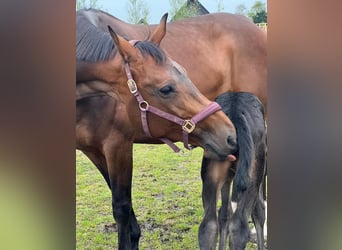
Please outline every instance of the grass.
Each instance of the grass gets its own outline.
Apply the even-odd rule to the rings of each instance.
[[[141,249],[161,249],[165,250],[198,249],[197,233],[204,212],[202,207],[201,195],[200,165],[203,149],[194,149],[190,156],[182,156],[173,153],[167,145],[155,145],[135,144],[134,149],[134,164],[132,198],[133,205],[142,233],[139,245]],[[76,151],[76,169],[77,173],[76,186],[76,249],[118,249],[116,226],[112,216],[111,203],[111,195],[106,183],[96,168],[81,152]],[[255,245],[249,244],[247,249],[256,249]]]

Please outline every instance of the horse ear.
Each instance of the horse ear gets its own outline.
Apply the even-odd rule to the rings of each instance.
[[[166,23],[168,15],[168,13],[165,13],[162,17],[160,21],[160,23],[156,29],[153,33],[150,39],[149,40],[154,43],[158,45],[159,46],[161,41],[165,35],[166,33]]]
[[[128,62],[132,59],[131,58],[136,56],[136,49],[127,41],[122,37],[114,32],[114,30],[108,24],[108,29],[113,41],[117,48],[124,61]]]

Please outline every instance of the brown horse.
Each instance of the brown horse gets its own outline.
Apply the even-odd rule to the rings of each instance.
[[[267,109],[267,90],[266,33],[257,27],[246,18],[241,16],[224,13],[217,13],[169,23],[165,36],[159,46],[165,50],[172,58],[185,67],[190,78],[202,93],[212,101],[220,94],[227,91],[243,91],[255,94]],[[115,156],[108,157],[98,149],[102,147],[101,140],[81,139],[106,132],[106,137],[114,134],[118,128],[115,119],[119,119],[115,106],[123,102],[122,97],[109,92],[108,80],[96,77],[96,81],[89,81],[89,77],[94,80],[94,71],[85,70],[84,63],[77,61],[77,79],[83,84],[77,84],[77,90],[79,98],[77,108],[78,120],[88,121],[81,126],[77,126],[80,136],[79,144],[83,151],[98,167],[109,185],[108,168],[115,164]],[[115,32],[128,39],[137,39],[141,40],[151,36],[158,26],[154,25],[134,25],[126,23],[104,12],[92,9],[79,11],[77,15],[77,49],[84,56],[82,60],[89,61],[93,60],[93,54],[84,51],[90,50],[89,46],[82,46],[82,36],[78,29],[80,19],[90,22],[93,26],[99,28],[95,31],[97,39],[107,33],[107,25],[112,26]],[[98,60],[105,60],[114,53],[104,47],[110,48],[115,51],[115,47],[109,39],[107,45],[101,44],[96,46],[92,51],[98,50],[102,52]],[[150,138],[141,132],[134,135],[133,142],[146,143],[159,143],[159,140]],[[81,129],[97,125],[97,130],[90,130],[86,135]],[[133,229],[140,232],[135,219],[131,219],[130,224]],[[98,122],[94,124],[94,114]],[[111,145],[112,149],[115,152],[115,145]],[[111,151],[108,145],[108,155]],[[107,139],[104,135],[101,139]]]
[[[259,98],[267,111],[267,50],[266,43],[267,37],[265,31],[259,28],[247,18],[243,16],[225,13],[216,13],[185,19],[169,23],[165,37],[160,44],[161,48],[166,50],[169,55],[186,69],[189,76],[192,81],[197,87],[208,99],[213,100],[220,94],[229,91],[241,91],[253,93]],[[91,10],[82,10],[82,14],[88,18],[95,26],[107,32],[107,25],[109,25],[119,34],[129,39],[144,39],[150,35],[155,29],[157,25],[136,25],[126,23],[102,11],[90,9]]]
[[[110,28],[107,32],[99,30],[80,11],[77,15],[77,33],[76,56],[78,62],[77,69],[77,127],[76,132],[77,148],[83,151],[98,168],[104,177],[112,193],[112,202],[113,214],[118,226],[119,249],[138,249],[140,230],[132,207],[131,196],[132,168],[132,148],[134,142],[142,142],[157,143],[161,140],[173,146],[172,141],[184,141],[184,146],[189,148],[189,144],[203,147],[207,157],[219,160],[225,159],[228,155],[236,152],[236,134],[234,125],[223,112],[218,104],[210,101],[200,93],[198,89],[194,86],[181,66],[171,59],[158,47],[166,32],[166,14],[161,20],[160,24],[155,30],[148,41],[134,42],[128,42]]]

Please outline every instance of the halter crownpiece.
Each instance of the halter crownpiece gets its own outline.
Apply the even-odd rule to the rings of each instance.
[[[216,112],[222,108],[218,103],[214,102],[210,103],[207,107],[197,114],[192,118],[188,120],[182,119],[172,114],[163,111],[151,105],[146,101],[144,100],[137,87],[136,83],[133,78],[130,69],[129,64],[125,61],[125,69],[126,75],[128,79],[127,84],[130,91],[135,97],[139,105],[141,112],[141,117],[143,129],[146,135],[150,137],[153,137],[150,132],[147,119],[147,113],[148,111],[158,116],[178,124],[182,127],[183,133],[183,144],[186,149],[191,150],[192,146],[188,144],[188,136],[195,128],[196,124],[208,116]],[[179,152],[180,150],[172,141],[166,138],[158,138],[158,139],[171,147],[175,152]],[[131,40],[130,43],[134,46],[139,40]]]

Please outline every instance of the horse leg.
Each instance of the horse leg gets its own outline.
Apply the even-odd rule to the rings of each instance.
[[[254,208],[252,212],[252,219],[255,226],[257,238],[258,250],[264,250],[264,235],[265,211],[265,194],[266,188],[265,190],[266,182],[265,184],[266,178],[266,148],[265,144],[260,144],[258,148],[259,149],[257,154],[256,165],[256,188],[257,186],[259,191]]]
[[[113,215],[118,227],[118,232],[119,250],[134,249],[138,249],[138,243],[140,235],[140,229],[138,224],[132,207],[131,194],[132,172],[132,150],[133,144],[125,139],[122,139],[119,144],[107,146],[105,149],[112,196],[112,203]]]
[[[217,228],[216,207],[216,203],[217,197],[216,199],[217,186],[214,180],[212,180],[210,174],[212,167],[210,164],[210,160],[204,157],[203,156],[201,169],[202,187],[202,201],[205,214],[199,228],[199,232],[198,236],[200,249],[207,250],[216,249],[217,233]]]
[[[237,190],[233,188],[232,191],[231,198],[231,202],[230,202],[232,207],[232,211],[235,212],[237,206],[238,196],[238,190]],[[234,172],[233,175],[235,174]]]
[[[130,230],[130,234],[132,249],[134,250],[138,250],[139,248],[139,241],[141,234],[141,230],[138,223],[134,212],[133,208],[132,206],[131,213],[131,214],[129,222]]]
[[[262,196],[264,201],[268,200],[267,199],[267,169],[266,167],[265,173],[262,184]]]
[[[88,151],[82,151],[91,161],[97,168],[100,172],[104,178],[109,188],[110,190],[111,188],[110,183],[107,166],[106,160],[104,156],[102,154]]]
[[[251,214],[255,225],[257,233],[258,250],[264,250],[263,228],[265,217],[265,208],[263,203],[262,190],[262,183],[264,178],[265,172],[265,152],[262,146],[259,146],[258,149],[254,163],[251,167],[251,174],[247,190],[243,191],[240,195],[239,194],[237,207],[235,213],[233,214],[231,222],[229,226],[229,237],[230,241],[229,244],[231,250],[240,250],[245,249],[247,243],[249,238],[250,231],[248,225],[248,218]]]
[[[252,219],[256,229],[257,240],[258,250],[263,250],[264,248],[264,232],[265,212],[265,205],[263,199],[261,191],[259,194],[259,197],[257,198],[255,206],[252,213]]]
[[[229,226],[233,211],[231,204],[230,195],[230,190],[231,182],[234,176],[234,172],[232,172],[230,167],[226,174],[226,179],[221,189],[221,198],[222,204],[220,209],[219,210],[219,230],[220,234],[219,245],[219,250],[224,250],[228,247],[226,247],[227,241],[227,237],[229,233]]]
[[[222,175],[219,174],[219,170],[223,167],[221,162],[216,161],[203,157],[202,161],[201,172],[202,184],[202,200],[205,214],[199,228],[199,232],[198,236],[200,249],[210,250],[211,249],[216,249],[218,230],[216,210],[217,196]]]
[[[96,166],[104,178],[110,190],[111,190],[110,180],[109,177],[107,165],[105,158],[102,154],[97,153],[93,152],[89,152],[83,151],[83,152]],[[130,216],[129,224],[131,235],[132,250],[133,249],[138,249],[138,244],[141,232],[134,213],[134,212],[132,207],[131,214],[134,216]]]
[[[264,201],[267,201],[267,151],[268,153],[267,146],[267,126],[265,121],[266,130],[265,128],[265,137],[262,145],[260,146],[262,150],[261,153],[261,160],[264,161],[259,164],[264,164],[264,175],[262,185],[263,191],[262,196]]]
[[[249,239],[250,232],[248,224],[248,218],[252,211],[254,207],[256,199],[258,192],[254,184],[249,186],[246,190],[241,193],[238,201],[236,210],[233,215],[231,221],[229,225],[229,244],[230,250],[244,250]]]

